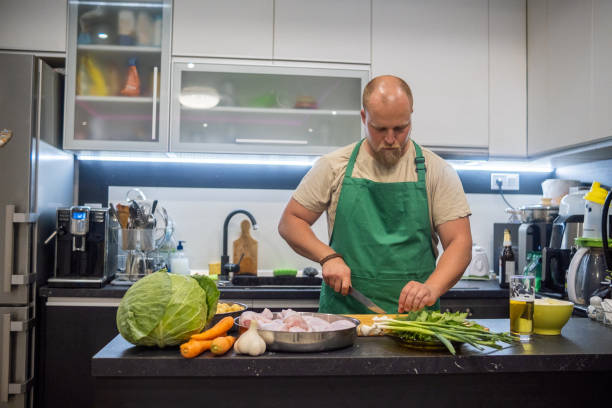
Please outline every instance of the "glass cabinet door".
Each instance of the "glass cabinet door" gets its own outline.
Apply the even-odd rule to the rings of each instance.
[[[64,148],[83,150],[111,150],[166,151],[168,107],[171,0],[142,0],[126,2],[109,0],[100,1],[70,0],[69,5],[69,18]]]
[[[361,136],[360,110],[362,89],[368,79],[369,72],[366,66],[353,69],[300,67],[296,66],[228,64],[186,60],[173,62],[173,89],[172,96],[170,150],[174,152],[188,152],[319,155],[358,140]]]

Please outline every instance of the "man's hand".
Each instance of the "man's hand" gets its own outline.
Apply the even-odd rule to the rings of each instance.
[[[398,307],[398,313],[403,313],[403,312],[420,310],[426,306],[430,306],[434,304],[439,297],[431,287],[426,284],[420,283],[416,281],[410,281],[403,288],[399,298]]]
[[[347,295],[351,285],[351,272],[349,267],[345,263],[341,257],[331,259],[323,264],[322,271],[323,281],[336,292],[338,292],[345,296]]]

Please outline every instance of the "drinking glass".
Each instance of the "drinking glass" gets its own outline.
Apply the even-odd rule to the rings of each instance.
[[[522,342],[528,342],[533,332],[533,318],[535,295],[535,277],[526,275],[515,275],[510,277],[509,294],[510,292],[510,332],[514,335],[518,335]]]

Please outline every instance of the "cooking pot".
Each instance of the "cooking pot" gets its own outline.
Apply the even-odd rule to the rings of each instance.
[[[559,207],[555,205],[539,204],[534,205],[529,205],[520,207],[519,210],[522,223],[528,223],[541,222],[552,223],[558,215],[559,211]]]

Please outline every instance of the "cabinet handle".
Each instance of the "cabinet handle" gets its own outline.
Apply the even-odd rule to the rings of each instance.
[[[13,260],[14,252],[14,223],[34,223],[36,228],[36,223],[39,215],[35,213],[15,213],[15,205],[7,205],[5,208],[4,255],[4,271],[2,284],[4,293],[10,293],[11,289],[11,285],[28,284],[32,282],[36,275],[32,273],[28,275],[14,275],[14,264]],[[35,228],[35,236],[32,238],[37,240],[37,232]],[[33,262],[37,262],[35,258]]]
[[[4,255],[4,266],[3,283],[3,293],[10,293],[11,289],[11,279],[13,272],[13,258],[14,246],[13,237],[14,239],[13,230],[13,217],[15,209],[15,205],[7,205],[5,208],[5,220]]]
[[[10,360],[10,331],[11,319],[10,314],[2,314],[0,317],[0,357],[1,355],[0,362],[1,365],[0,370],[0,402],[4,403],[8,402],[9,390]]]
[[[153,68],[153,91],[152,96],[153,94],[152,111],[152,140],[156,140],[156,136],[157,106],[157,84],[158,70],[157,66]]]

